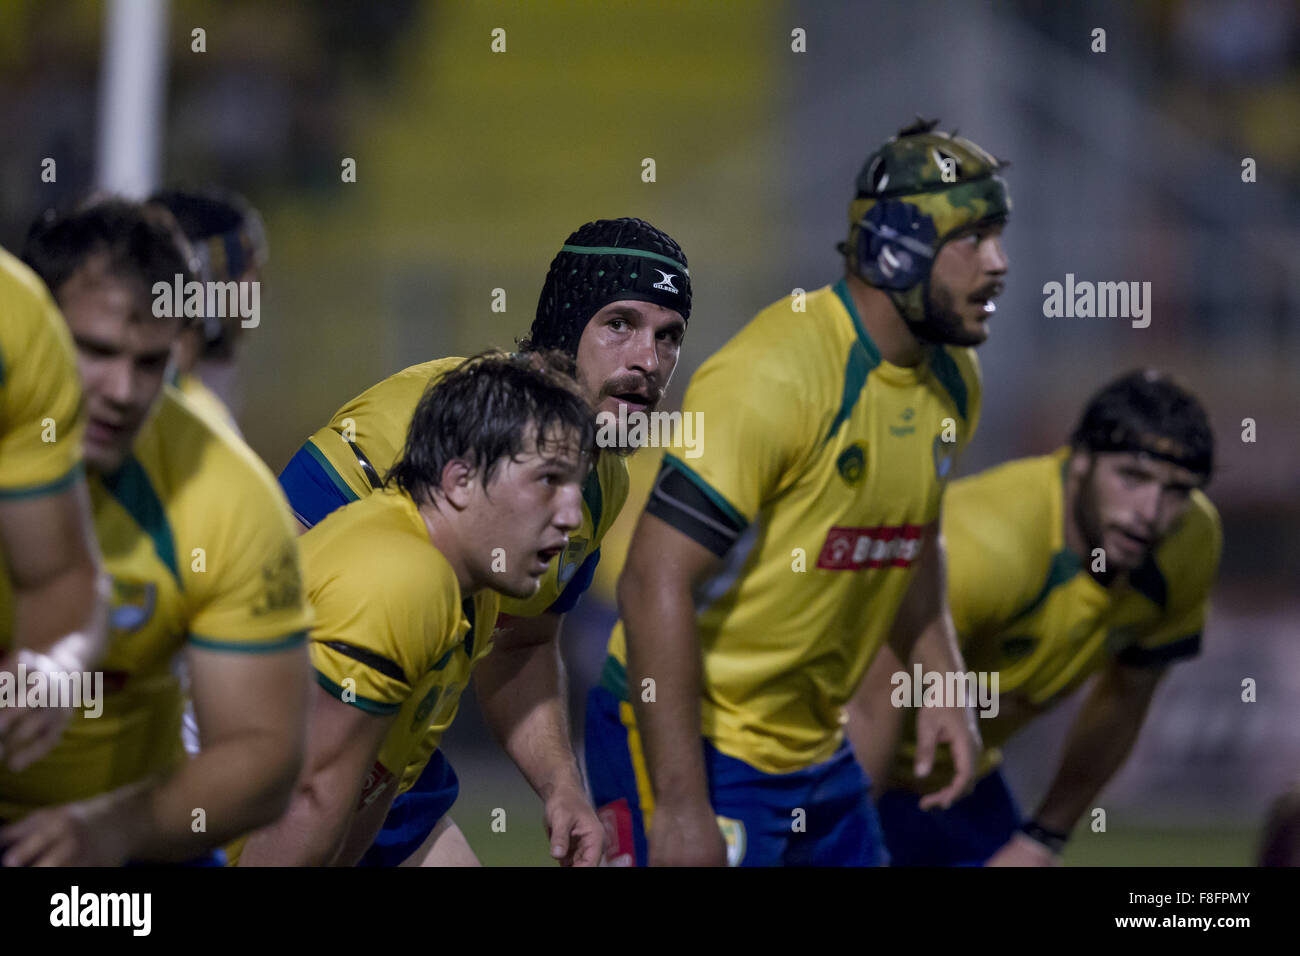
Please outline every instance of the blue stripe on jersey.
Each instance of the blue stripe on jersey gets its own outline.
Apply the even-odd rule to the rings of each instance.
[[[564,588],[560,595],[546,610],[551,613],[562,614],[572,610],[577,603],[582,594],[588,590],[594,578],[594,574],[600,558],[600,549],[596,548],[586,559]]]
[[[113,495],[151,539],[158,557],[169,570],[183,590],[178,568],[173,537],[162,503],[156,494],[143,467],[134,456],[129,456],[118,470],[111,475],[102,476],[102,484]]]

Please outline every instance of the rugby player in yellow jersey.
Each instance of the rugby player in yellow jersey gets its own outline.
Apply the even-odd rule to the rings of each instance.
[[[569,236],[551,263],[528,337],[519,343],[520,352],[553,348],[575,358],[577,381],[599,414],[653,413],[674,371],[690,311],[691,288],[685,255],[673,239],[641,219],[624,218],[589,222]],[[549,568],[536,595],[524,601],[505,599],[495,654],[476,672],[476,689],[485,713],[497,713],[497,723],[515,723],[511,713],[533,713],[531,738],[555,750],[571,750],[557,637],[563,617],[591,582],[599,558],[601,541],[620,513],[629,491],[624,448],[611,447],[600,455],[583,488],[583,519],[564,552]],[[446,358],[414,366],[394,375],[348,402],[305,444],[279,477],[300,522],[308,527],[341,505],[370,493],[400,454],[415,405],[429,382],[461,363],[461,358]],[[477,862],[462,834],[446,815],[458,793],[457,777],[444,756],[430,742],[407,772],[420,778],[398,798],[364,865],[396,865],[408,860],[433,865],[472,864]],[[513,756],[526,737],[506,743]],[[575,757],[572,778],[579,780]]]
[[[843,710],[877,650],[889,639],[901,657],[944,671],[962,667],[943,593],[943,553],[937,530],[941,497],[954,457],[972,436],[980,409],[980,382],[972,348],[987,337],[986,323],[1008,267],[998,238],[1010,207],[995,158],[967,140],[933,132],[934,123],[917,122],[868,157],[850,207],[845,276],[834,285],[767,307],[700,368],[686,392],[682,415],[703,415],[706,438],[693,461],[667,454],[631,543],[617,592],[623,621],[614,628],[604,673],[589,697],[586,752],[589,778],[613,845],[612,860],[653,864],[873,864],[882,850],[866,781],[842,735]],[[924,715],[922,765],[939,739],[952,743],[961,772],[932,800],[947,804],[964,789],[980,749],[970,711],[953,707]]]
[[[259,283],[269,254],[265,230],[260,215],[244,197],[232,192],[211,187],[203,189],[166,189],[147,200],[166,209],[174,218],[193,249],[198,280],[222,285]],[[177,349],[173,384],[197,406],[238,431],[234,410],[237,396],[243,316],[205,316],[186,330]]]
[[[0,617],[0,680],[25,696],[34,674],[86,674],[102,655],[106,638],[105,579],[100,571],[82,465],[81,440],[85,422],[71,342],[57,308],[39,279],[8,252],[0,248],[0,578],[12,597],[12,608]],[[0,762],[18,772],[48,751],[57,740],[71,711],[63,708],[12,706],[0,695]]]
[[[531,597],[581,521],[582,486],[594,455],[595,428],[590,408],[573,381],[543,354],[526,357],[489,353],[462,364],[429,387],[415,411],[401,457],[389,471],[384,488],[327,516],[301,539],[307,586],[316,614],[310,649],[317,675],[307,765],[288,813],[281,821],[249,838],[240,858],[241,865],[355,865],[372,844],[398,791],[416,782],[403,771],[417,761],[431,733],[439,737],[452,721],[472,670],[490,656],[499,592],[519,600]],[[508,708],[484,711],[489,723],[545,802],[546,826],[557,856],[566,864],[596,865],[601,857],[602,831],[574,774],[571,748],[532,734],[530,713]]]
[[[891,858],[899,865],[1052,865],[1076,823],[1129,755],[1160,680],[1171,664],[1197,655],[1222,545],[1218,512],[1201,491],[1212,473],[1214,442],[1206,414],[1195,396],[1161,373],[1139,370],[1104,386],[1088,403],[1067,447],[1045,456],[1014,461],[953,483],[946,499],[943,526],[949,554],[948,598],[967,665],[975,672],[998,673],[997,713],[978,722],[988,748],[979,767],[979,779],[971,794],[943,810],[921,811],[922,797],[945,783],[952,770],[942,753],[930,780],[917,780],[911,769],[917,711],[890,705],[892,675],[903,669],[888,649],[879,656],[854,706],[850,732],[864,761],[885,791],[877,804]],[[1095,681],[1062,746],[1056,775],[1033,817],[1024,821],[999,769],[1000,747],[1022,727],[1052,709],[1095,675]],[[895,761],[888,758],[901,726],[901,741]]]
[[[0,770],[0,817],[12,822],[0,832],[4,864],[117,864],[127,861],[218,863],[216,847],[273,819],[284,809],[302,763],[309,682],[305,638],[311,617],[302,592],[293,522],[272,475],[234,434],[203,419],[163,380],[184,319],[158,315],[152,285],[187,269],[183,239],[156,209],[109,199],[37,223],[28,235],[23,257],[50,287],[72,333],[86,404],[85,452],[96,531],[112,583],[109,650],[102,663],[105,693],[100,715],[75,714],[57,746],[40,761],[17,774]],[[180,721],[184,695],[171,664],[184,651],[204,750],[188,761],[181,746]]]

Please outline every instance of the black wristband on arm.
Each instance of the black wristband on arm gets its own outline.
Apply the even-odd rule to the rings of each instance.
[[[1029,820],[1021,825],[1020,832],[1046,848],[1053,853],[1059,855],[1063,850],[1069,839],[1069,833],[1049,829],[1041,825],[1034,820]]]

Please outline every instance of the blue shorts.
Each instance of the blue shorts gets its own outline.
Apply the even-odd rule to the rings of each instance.
[[[333,469],[309,440],[295,453],[280,474],[278,479],[296,518],[309,529],[330,513],[356,499],[356,494],[339,480],[332,479]]]
[[[904,789],[891,789],[882,796],[877,806],[888,850],[894,866],[981,866],[1009,840],[1022,823],[1019,807],[1000,770],[994,770],[979,780],[971,793],[945,810],[920,810],[918,794]]]
[[[869,782],[847,742],[826,762],[786,774],[767,774],[717,750],[708,740],[702,740],[710,798],[728,847],[728,863],[743,866],[801,865],[842,866],[884,865],[885,857],[879,823],[869,797]],[[628,743],[628,730],[620,717],[620,699],[605,686],[597,686],[589,693],[586,722],[586,761],[593,797],[616,855],[625,856],[620,862],[645,865],[647,857],[646,832],[638,793],[649,785],[642,766],[636,769]]]
[[[417,851],[438,823],[449,811],[458,796],[459,785],[456,773],[441,751],[437,750],[412,788],[396,797],[385,819],[382,829],[357,865],[365,867],[397,867]]]

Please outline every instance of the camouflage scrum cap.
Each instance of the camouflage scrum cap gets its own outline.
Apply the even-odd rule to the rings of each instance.
[[[848,207],[849,236],[842,248],[851,271],[888,294],[906,321],[923,324],[927,317],[926,301],[931,267],[942,245],[957,232],[978,223],[1005,221],[1012,208],[1004,180],[996,173],[1009,166],[966,138],[934,130],[938,122],[919,119],[869,155],[858,177],[856,195]]]

